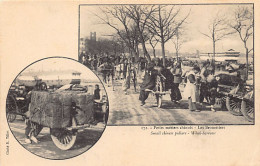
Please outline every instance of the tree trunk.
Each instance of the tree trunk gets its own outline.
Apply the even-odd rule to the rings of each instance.
[[[140,32],[140,37],[143,50],[144,55],[147,59],[150,64],[151,60],[150,56],[147,51],[143,37],[141,33]]]
[[[177,32],[176,36],[177,34],[176,39],[176,46],[175,44],[176,52],[176,57],[178,61],[178,57],[179,43],[179,33],[177,28]]]
[[[215,41],[213,41],[213,57],[212,61],[213,69],[213,74],[215,74]]]
[[[178,61],[178,49],[176,49],[176,58]]]
[[[133,55],[133,51],[130,49],[129,48],[130,57],[134,56]]]
[[[165,61],[165,49],[164,44],[164,40],[163,38],[161,44],[162,52],[163,66],[165,67],[166,66]]]
[[[165,61],[165,45],[164,47],[165,42],[164,37],[164,32],[163,34],[164,30],[162,24],[161,12],[161,8],[159,5],[159,16],[160,30],[161,44],[162,52],[163,66],[165,67],[166,66]]]
[[[136,43],[136,57],[134,58],[138,59],[139,57],[139,50],[138,45],[140,44]]]
[[[246,53],[246,79],[248,79],[249,63],[248,60],[248,53],[249,55],[248,50],[248,49],[245,45]]]
[[[134,50],[131,49],[132,54],[134,55],[135,59],[138,59],[139,57],[139,53],[138,53]]]
[[[154,58],[156,58],[156,54],[154,46],[153,48],[153,52]]]
[[[147,59],[149,64],[151,61],[151,60],[150,56],[147,51],[145,44],[145,42],[143,36],[143,32],[142,34],[141,30],[139,26],[139,21],[141,20],[139,20],[135,23],[137,23],[137,30],[139,34],[140,39],[142,46],[144,55]]]
[[[133,48],[135,47],[128,44],[127,46],[129,50],[129,54],[130,53],[132,52],[131,56],[133,54],[136,60],[139,56],[139,53],[137,53],[135,48]]]

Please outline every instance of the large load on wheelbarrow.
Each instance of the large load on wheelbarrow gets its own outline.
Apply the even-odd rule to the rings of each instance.
[[[88,127],[91,120],[93,120],[94,112],[94,102],[93,95],[85,92],[79,91],[62,91],[58,92],[36,91],[32,91],[31,100],[29,107],[29,119],[33,122],[37,123],[45,127],[49,127],[52,140],[57,147],[63,150],[67,150],[71,148],[74,144],[76,140],[77,129],[82,129]]]
[[[232,114],[236,116],[240,116],[243,115],[248,121],[253,122],[254,120],[254,99],[253,84],[253,80],[249,80],[246,82],[242,82],[242,80],[238,77],[234,75],[222,74],[220,74],[215,77],[219,77],[219,95],[222,96],[222,97],[225,102],[226,107],[228,111]]]

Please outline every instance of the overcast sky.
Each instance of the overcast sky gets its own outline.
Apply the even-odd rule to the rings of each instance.
[[[54,71],[50,74],[55,75],[55,71],[60,71],[58,72],[67,71],[76,71],[81,73],[80,77],[89,80],[99,82],[99,80],[97,76],[89,69],[85,66],[78,62],[70,59],[64,58],[49,58],[37,62],[31,65],[22,72],[21,74],[31,72],[46,71],[49,75],[49,71]],[[41,73],[44,75],[44,72]],[[66,74],[70,74],[72,73],[68,73]]]
[[[231,17],[234,10],[239,5],[181,5],[181,14],[184,15],[188,13],[191,8],[191,12],[187,20],[185,27],[185,38],[187,42],[183,44],[180,52],[186,52],[195,53],[197,49],[201,52],[212,52],[212,40],[201,34],[200,32],[208,33],[208,26],[211,20],[215,17],[217,13],[221,16],[227,17]],[[88,5],[84,6],[80,6],[80,37],[89,37],[90,32],[97,32],[97,38],[106,35],[110,35],[116,32],[115,30],[109,26],[104,24],[100,24],[101,20],[96,16],[93,13],[97,14],[102,17],[102,12],[99,8],[105,5]],[[238,35],[239,34],[235,34],[217,42],[216,47],[216,51],[219,52],[227,51],[229,49],[233,49],[240,52],[244,53],[245,51],[241,40]],[[175,52],[174,46],[171,40],[165,44],[166,49],[171,52]],[[156,48],[160,49],[160,44],[158,44]],[[147,43],[147,47],[150,48],[150,47]],[[251,39],[251,46],[253,39]],[[252,5],[249,6],[252,7]]]

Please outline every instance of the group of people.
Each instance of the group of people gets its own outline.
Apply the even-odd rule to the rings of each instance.
[[[132,78],[133,77],[136,77],[136,73],[135,71],[136,65],[134,57],[127,57],[124,54],[116,55],[106,53],[98,55],[86,54],[82,53],[80,56],[80,61],[86,66],[92,70],[95,71],[102,76],[102,80],[104,83],[109,85],[112,84],[113,88],[113,80],[117,80],[118,79],[123,80],[128,79],[130,74]]]
[[[106,54],[102,55],[87,55],[83,56],[83,63],[91,69],[101,74],[103,79],[103,82],[109,85],[112,84],[114,91],[114,80],[122,80],[122,89],[126,95],[130,88],[131,82],[133,82],[134,90],[137,91],[137,84],[141,82],[139,99],[143,106],[149,95],[149,90],[154,90],[157,76],[159,74],[163,75],[165,84],[164,90],[166,91],[170,90],[171,101],[178,104],[181,99],[187,99],[189,104],[189,109],[192,111],[199,111],[204,105],[205,100],[209,104],[212,111],[215,111],[214,106],[216,102],[218,83],[217,79],[215,76],[215,71],[230,67],[231,69],[232,65],[228,63],[223,63],[219,64],[210,62],[209,60],[202,63],[197,61],[186,60],[182,60],[179,58],[166,58],[164,66],[162,63],[162,58],[155,58],[149,63],[146,58],[135,59],[134,57],[128,57],[124,55],[110,55]],[[181,93],[179,86],[183,81],[185,86],[184,91]],[[191,70],[187,72],[187,67],[192,68]],[[241,70],[241,75],[243,75],[243,71]]]
[[[214,69],[211,65],[210,63],[206,62],[202,64],[201,70],[199,66],[194,66],[192,70],[186,74],[187,83],[184,89],[184,94],[186,99],[188,99],[189,106],[189,110],[191,111],[195,111],[199,112],[201,107],[203,106],[204,99],[205,100],[210,104],[211,110],[215,112],[214,106],[216,101],[218,85],[218,81],[216,77],[214,75]]]
[[[182,98],[179,87],[179,85],[182,81],[182,74],[181,63],[178,61],[173,62],[171,66],[167,67],[163,67],[159,58],[154,58],[152,63],[147,64],[146,69],[143,74],[142,79],[143,81],[140,87],[140,91],[139,100],[141,101],[141,105],[145,105],[145,100],[147,99],[149,95],[149,91],[146,90],[154,90],[156,82],[157,75],[160,75],[164,78],[162,78],[165,83],[163,88],[165,89],[163,90],[167,90],[171,89],[171,100],[176,103],[178,103]]]
[[[164,77],[165,86],[164,89],[166,91],[171,89],[171,94],[170,94],[172,102],[177,103],[183,98],[188,100],[189,106],[189,111],[200,111],[200,109],[203,105],[205,99],[211,106],[211,110],[215,112],[214,106],[216,99],[217,94],[218,82],[214,75],[214,69],[209,61],[203,63],[202,68],[197,65],[193,66],[192,70],[185,73],[183,73],[181,61],[176,60],[170,65],[172,66],[164,67],[160,64],[160,59],[155,58],[152,63],[148,64],[146,68],[146,71],[143,77],[143,81],[141,85],[139,99],[141,102],[141,106],[145,105],[145,101],[149,95],[149,90],[154,90],[156,83],[156,78],[158,74],[162,74]],[[179,88],[179,84],[184,81],[185,87],[182,95]]]

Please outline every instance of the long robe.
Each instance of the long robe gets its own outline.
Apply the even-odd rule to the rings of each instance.
[[[187,83],[184,90],[184,95],[183,95],[185,99],[191,98],[192,100],[192,102],[196,102],[198,97],[198,95],[197,86],[194,84],[196,80],[195,79],[195,73],[192,71],[190,71],[187,75]]]
[[[149,89],[152,90],[155,86],[156,74],[155,76],[154,72],[151,72],[151,74],[149,73],[145,73],[143,81],[140,87],[141,87],[141,90]]]

